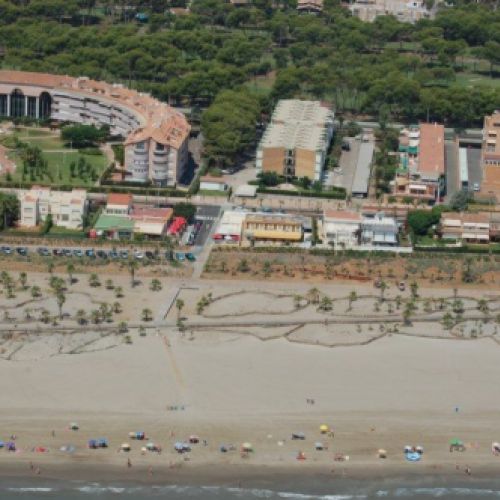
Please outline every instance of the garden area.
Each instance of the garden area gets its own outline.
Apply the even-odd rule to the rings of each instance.
[[[7,158],[17,165],[15,169],[4,174],[1,179],[14,184],[19,183],[34,183],[39,182],[45,185],[60,185],[85,187],[95,185],[108,164],[108,160],[98,147],[94,145],[77,148],[74,143],[63,140],[59,130],[52,130],[33,127],[14,127],[0,141],[1,145],[5,148]]]

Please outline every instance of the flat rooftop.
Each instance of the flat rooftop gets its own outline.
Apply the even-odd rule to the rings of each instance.
[[[444,125],[435,123],[422,123],[420,126],[420,147],[418,169],[421,174],[438,178],[445,173],[444,152]]]

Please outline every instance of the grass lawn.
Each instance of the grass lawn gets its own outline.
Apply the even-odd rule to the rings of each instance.
[[[89,175],[82,179],[77,177],[71,178],[70,171],[70,164],[73,162],[77,163],[81,157],[96,170],[97,175],[101,174],[107,166],[107,158],[103,155],[96,155],[82,154],[78,150],[67,148],[56,132],[50,132],[45,130],[34,128],[24,128],[15,131],[12,135],[17,137],[20,141],[28,143],[33,146],[38,146],[42,151],[43,157],[48,161],[48,168],[52,175],[54,185],[66,184],[69,185],[86,187],[95,184]],[[12,150],[8,153],[9,158],[17,164],[17,168],[15,172],[11,174],[13,181],[23,181],[23,176],[22,161],[19,155],[16,151]],[[37,178],[33,180],[46,183],[51,183],[50,177],[44,176],[44,178]],[[26,181],[31,181],[29,174],[25,178]]]
[[[474,73],[470,72],[462,72],[456,74],[456,82],[469,87],[479,86],[485,86],[500,87],[500,78],[493,78],[483,74]]]

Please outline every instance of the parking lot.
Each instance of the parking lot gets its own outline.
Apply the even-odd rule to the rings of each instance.
[[[215,222],[219,218],[220,214],[220,207],[213,205],[209,205],[205,206],[197,206],[197,212],[195,216],[195,220],[201,222],[201,225],[198,231],[194,240],[193,245],[197,247],[202,247],[205,245],[213,227]]]
[[[44,259],[54,258],[69,261],[74,260],[80,263],[84,262],[101,261],[102,263],[109,262],[124,262],[135,261],[146,264],[161,263],[166,263],[175,259],[180,262],[189,261],[193,262],[197,259],[192,252],[183,252],[179,251],[173,252],[157,246],[153,248],[143,249],[119,249],[115,247],[108,249],[103,248],[95,249],[91,247],[78,247],[68,246],[63,248],[59,247],[43,246],[14,246],[2,245],[0,248],[0,255],[6,256],[17,257],[22,259],[34,256]]]

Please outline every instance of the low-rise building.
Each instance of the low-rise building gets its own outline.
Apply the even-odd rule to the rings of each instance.
[[[436,123],[423,123],[418,126],[414,125],[401,131],[399,141],[399,166],[396,173],[392,195],[399,200],[410,199],[427,202],[432,204],[440,200],[444,193],[445,183],[445,155],[444,126]]]
[[[213,235],[214,241],[221,243],[239,243],[241,239],[243,223],[247,214],[245,211],[234,211],[230,210],[224,212]]]
[[[108,215],[127,216],[130,212],[132,208],[133,198],[131,194],[119,193],[112,193],[108,194],[106,207],[104,213]]]
[[[450,239],[473,243],[488,243],[490,240],[490,218],[489,214],[483,213],[466,213],[444,212],[441,216],[439,231],[443,239]]]
[[[102,236],[109,239],[131,239],[134,232],[134,221],[127,216],[111,215],[102,213],[99,217],[94,227],[95,236],[100,237]]]
[[[269,214],[251,213],[247,214],[243,222],[242,234],[244,239],[251,242],[264,241],[297,242],[303,240],[303,226],[301,221],[289,215],[277,214]]]
[[[361,236],[360,240],[362,245],[379,246],[397,246],[398,244],[399,226],[394,218],[385,216],[383,213],[378,213],[372,218],[365,217],[361,222]]]
[[[225,192],[229,188],[223,177],[218,177],[207,175],[200,177],[200,190],[217,191]]]
[[[323,240],[332,244],[336,247],[351,248],[359,245],[360,237],[360,229],[362,220],[362,216],[358,212],[335,210],[325,210],[323,217]]]
[[[258,172],[273,172],[286,177],[307,177],[312,180],[321,180],[328,149],[333,136],[334,124],[334,114],[329,107],[318,101],[304,101],[293,99],[279,101],[274,111],[270,122],[259,144],[256,155],[256,168]]]
[[[173,208],[144,207],[134,208],[130,213],[130,218],[134,223],[134,234],[141,234],[150,237],[160,237],[167,233],[168,225],[173,216]]]
[[[49,214],[54,225],[72,229],[78,229],[83,227],[83,219],[88,209],[87,196],[86,190],[80,189],[74,189],[70,192],[64,191],[55,191],[50,188],[33,186],[30,190],[20,191],[18,195],[20,203],[20,225],[26,227],[34,227],[45,221]]]

